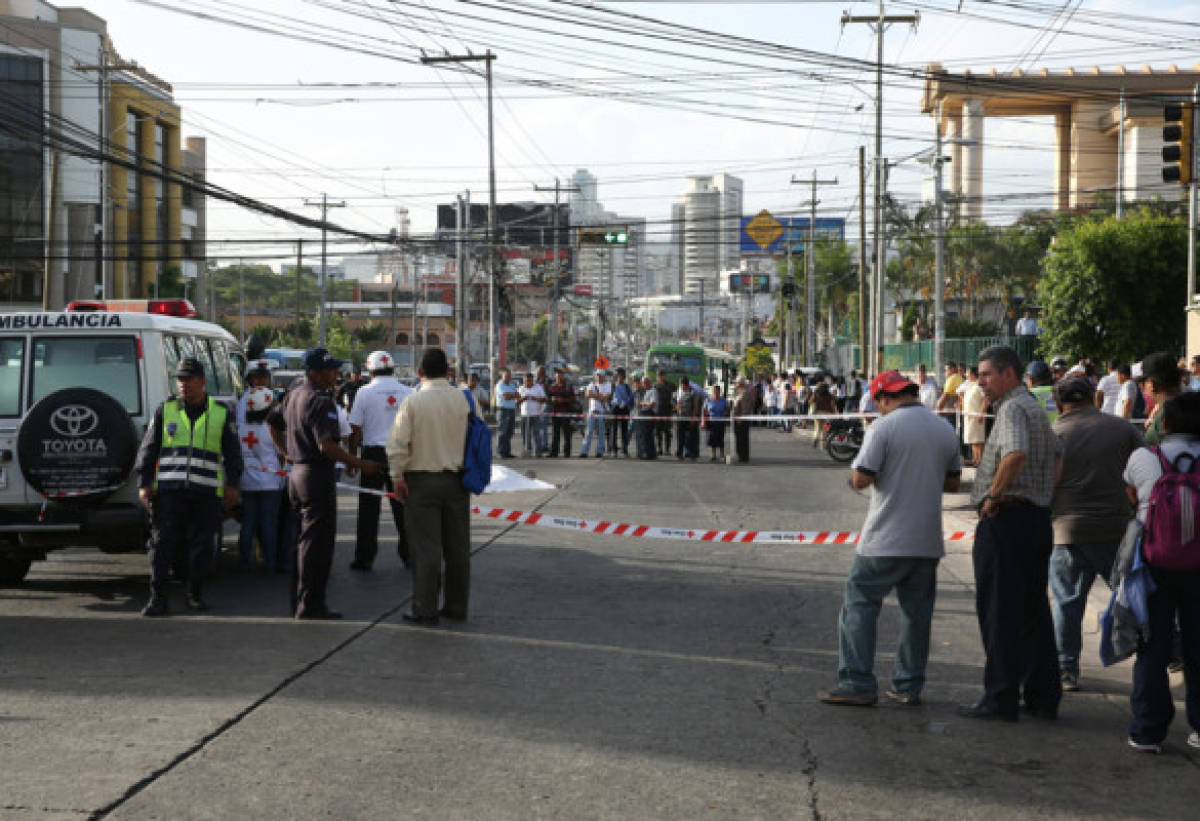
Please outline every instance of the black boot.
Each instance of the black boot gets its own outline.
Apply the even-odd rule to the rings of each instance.
[[[207,611],[209,607],[202,597],[202,591],[201,582],[197,580],[189,580],[187,589],[186,604],[187,608],[191,610],[200,612]]]
[[[145,617],[160,617],[168,614],[168,608],[166,592],[166,584],[161,582],[151,584],[151,595],[149,600],[141,611],[141,615]]]

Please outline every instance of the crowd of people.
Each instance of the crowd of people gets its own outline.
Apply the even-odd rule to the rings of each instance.
[[[1183,671],[1190,747],[1200,748],[1200,530],[1193,526],[1200,509],[1200,356],[1187,363],[1167,353],[1154,353],[1133,366],[1112,361],[1102,376],[1088,360],[1022,363],[1013,348],[998,346],[983,350],[975,367],[947,364],[945,383],[939,386],[922,366],[912,380],[896,371],[881,373],[868,387],[879,413],[851,467],[850,485],[871,490],[870,506],[847,582],[839,624],[838,685],[819,697],[828,704],[870,706],[878,700],[873,668],[876,624],[883,598],[895,588],[902,614],[898,649],[886,697],[907,706],[921,703],[936,591],[936,567],[943,549],[941,493],[958,490],[964,445],[976,470],[970,499],[979,516],[972,549],[977,615],[986,658],[981,698],[957,711],[964,717],[983,720],[1057,719],[1063,694],[1081,689],[1082,620],[1088,595],[1097,574],[1111,587],[1110,605],[1103,618],[1100,658],[1106,665],[1135,655],[1127,745],[1140,752],[1161,753],[1175,711],[1168,674],[1173,667]],[[937,416],[966,419],[961,441]]]

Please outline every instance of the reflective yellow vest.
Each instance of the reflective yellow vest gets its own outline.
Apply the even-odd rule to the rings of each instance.
[[[187,490],[210,491],[219,498],[223,496],[225,478],[222,463],[222,436],[227,420],[227,409],[209,395],[205,412],[193,423],[186,414],[182,400],[170,400],[164,404],[162,417],[163,425],[155,486],[160,490]]]
[[[1030,391],[1033,395],[1046,410],[1049,421],[1052,423],[1058,418],[1058,408],[1054,394],[1054,386],[1049,385],[1031,387]]]

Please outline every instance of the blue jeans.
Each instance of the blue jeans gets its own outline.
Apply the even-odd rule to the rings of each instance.
[[[1183,648],[1186,717],[1191,728],[1200,733],[1200,571],[1173,571],[1151,568],[1151,574],[1157,588],[1147,599],[1149,622],[1149,639],[1139,646],[1134,667],[1130,699],[1133,717],[1129,729],[1129,736],[1138,743],[1160,743],[1165,739],[1175,713],[1174,700],[1170,689],[1167,667],[1171,653],[1174,622],[1178,619]]]
[[[546,446],[545,433],[542,423],[542,417],[522,417],[521,423],[522,435],[522,447],[525,452],[540,454],[547,450]]]
[[[279,554],[278,547],[279,511],[283,490],[263,490],[261,491],[247,491],[241,494],[242,518],[239,542],[240,565],[245,568],[253,564],[254,540],[257,535],[260,543],[265,564],[272,569],[282,569],[286,564]]]
[[[605,453],[605,424],[607,420],[596,416],[588,416],[586,422],[586,430],[581,449],[581,455],[587,455],[594,436],[598,439],[598,445],[595,454],[598,458]]]
[[[499,408],[498,413],[498,423],[497,452],[502,458],[512,458],[511,442],[514,431],[516,410],[512,408]]]
[[[925,671],[930,648],[931,621],[936,597],[936,571],[939,559],[909,557],[899,558],[855,556],[845,588],[844,601],[839,620],[839,659],[838,682],[841,689],[873,696],[878,690],[873,670],[877,623],[883,600],[890,590],[895,588],[901,612],[899,642],[891,677],[893,688],[898,692],[919,696],[925,682]]]
[[[1049,582],[1053,594],[1052,613],[1060,670],[1078,677],[1082,642],[1082,622],[1090,589],[1098,573],[1107,581],[1120,543],[1119,541],[1054,546],[1049,562]]]

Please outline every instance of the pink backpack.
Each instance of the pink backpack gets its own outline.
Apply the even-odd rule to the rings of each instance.
[[[1174,466],[1167,460],[1159,447],[1150,447],[1151,452],[1158,456],[1163,473],[1155,482],[1151,491],[1143,538],[1143,551],[1146,561],[1152,566],[1168,570],[1186,571],[1200,569],[1200,473],[1196,473],[1197,457],[1189,453],[1180,454]],[[1179,460],[1188,458],[1191,462],[1187,471],[1178,469]]]

